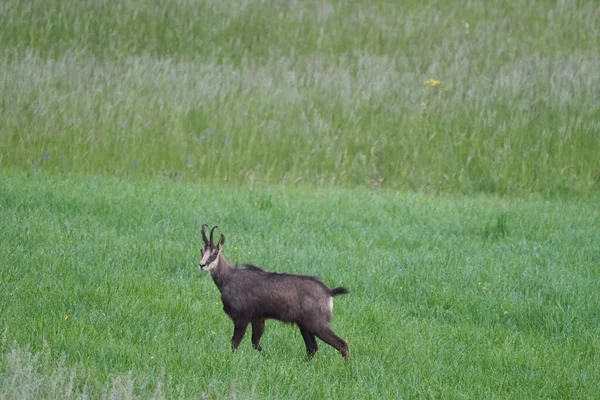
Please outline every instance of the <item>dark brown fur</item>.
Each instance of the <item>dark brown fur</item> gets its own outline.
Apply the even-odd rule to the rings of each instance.
[[[331,297],[349,292],[346,288],[340,287],[331,289],[316,277],[272,272],[251,265],[233,266],[220,254],[224,241],[224,235],[216,246],[212,240],[207,240],[203,224],[202,235],[205,243],[200,264],[201,270],[208,269],[221,294],[224,310],[234,322],[234,331],[232,339],[232,350],[237,349],[246,331],[248,324],[252,324],[252,343],[254,348],[261,351],[260,340],[263,333],[265,319],[275,319],[287,323],[293,323],[298,326],[304,339],[308,355],[313,356],[318,349],[316,338],[317,337],[337,349],[344,358],[348,358],[348,345],[331,330],[329,324],[332,314],[330,307]]]

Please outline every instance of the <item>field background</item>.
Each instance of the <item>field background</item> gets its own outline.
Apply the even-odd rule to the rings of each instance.
[[[600,119],[600,11],[596,1],[405,1],[401,3],[377,1],[145,0],[5,0],[0,6],[0,166],[120,175],[167,176],[201,182],[210,182],[368,186],[382,179],[381,186],[411,190],[514,193],[529,191],[552,193],[582,193],[600,186]]]
[[[600,8],[595,1],[384,1],[4,0],[0,10],[0,398],[594,398],[600,391],[600,207]],[[353,293],[335,299],[333,329],[349,342],[352,358],[348,363],[323,343],[313,361],[306,361],[301,337],[295,328],[270,321],[263,339],[265,354],[254,352],[246,337],[238,354],[228,352],[233,325],[222,311],[217,290],[208,275],[198,272],[200,223],[218,224],[227,238],[225,254],[231,262],[252,262],[273,270],[317,275],[331,286],[347,285]]]

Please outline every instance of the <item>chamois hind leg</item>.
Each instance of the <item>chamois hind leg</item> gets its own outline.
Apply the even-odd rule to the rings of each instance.
[[[333,332],[329,326],[325,325],[317,328],[314,332],[317,337],[338,350],[344,358],[349,358],[349,348],[347,343]]]
[[[234,332],[232,338],[232,351],[234,351],[238,348],[240,343],[244,336],[248,325],[248,321],[237,320],[239,321],[234,321]]]
[[[299,326],[300,331],[305,342],[306,347],[306,351],[309,358],[312,358],[317,351],[318,347],[315,336],[310,332],[303,327]]]
[[[258,319],[251,322],[252,326],[252,344],[255,349],[259,351],[263,350],[261,346],[260,345],[260,341],[264,331],[265,325],[265,320],[263,319]]]

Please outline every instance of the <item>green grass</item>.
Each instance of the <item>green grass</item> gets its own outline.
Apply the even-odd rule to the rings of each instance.
[[[594,398],[600,390],[600,329],[598,309],[600,217],[596,200],[548,199],[535,195],[513,200],[491,196],[429,195],[377,190],[340,188],[311,190],[274,187],[264,189],[142,179],[136,180],[0,170],[0,330],[0,398],[130,397],[249,398]],[[253,262],[272,270],[318,275],[330,286],[347,285],[353,293],[336,298],[332,328],[349,342],[352,358],[347,362],[325,343],[312,361],[305,360],[302,338],[294,327],[268,321],[263,343],[265,354],[254,352],[247,336],[237,354],[229,352],[232,323],[222,311],[218,291],[208,275],[198,271],[201,222],[217,224],[227,239],[224,253],[231,262]]]
[[[600,27],[597,1],[474,1],[158,0],[5,0],[0,3],[0,398],[572,398],[594,398],[600,391],[600,301],[600,217],[597,198],[600,185]],[[335,299],[334,330],[349,343],[353,359],[346,361],[324,343],[314,360],[306,361],[302,339],[294,327],[269,321],[263,341],[264,355],[252,350],[247,337],[236,355],[229,351],[232,324],[221,309],[218,292],[208,275],[197,270],[202,222],[218,225],[227,238],[224,254],[232,262],[252,262],[272,270],[317,275],[331,286],[348,286],[353,293]]]
[[[575,194],[597,191],[599,184],[600,58],[597,1],[498,0],[485,2],[443,1],[333,1],[131,0],[109,1],[87,0],[4,0],[0,6],[0,167],[125,176],[164,176],[206,183],[255,183],[349,187],[379,185],[394,189],[465,192]],[[434,87],[423,84],[428,78],[442,82]]]

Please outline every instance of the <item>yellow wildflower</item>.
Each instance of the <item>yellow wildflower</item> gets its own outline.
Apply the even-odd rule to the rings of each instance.
[[[424,82],[425,87],[426,86],[430,86],[433,87],[438,86],[441,82],[440,80],[434,79],[429,79]]]

